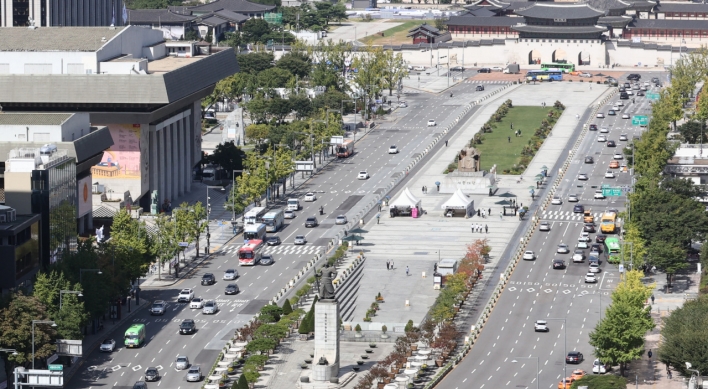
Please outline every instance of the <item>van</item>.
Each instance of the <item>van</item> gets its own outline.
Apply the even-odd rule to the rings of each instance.
[[[146,334],[146,324],[132,324],[126,331],[124,337],[124,343],[126,347],[139,347],[145,342]]]
[[[520,66],[517,64],[510,64],[506,66],[506,67],[503,71],[504,74],[516,74],[520,73]]]
[[[300,207],[299,199],[295,198],[289,198],[287,201],[287,210],[293,211],[297,211],[301,208]]]

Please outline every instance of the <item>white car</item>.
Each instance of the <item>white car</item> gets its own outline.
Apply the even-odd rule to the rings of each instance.
[[[615,175],[613,171],[609,171],[609,170],[605,173],[604,177],[607,178],[615,178]]]
[[[361,180],[363,179],[364,180],[369,178],[368,172],[366,171],[360,171],[358,174],[357,178]]]
[[[316,200],[317,199],[315,194],[311,192],[308,193],[307,192],[304,198],[304,201],[308,202],[312,202]]]
[[[595,359],[593,363],[593,366],[592,370],[593,374],[603,374],[608,373],[606,372],[610,370],[610,367],[600,362],[599,359]]]
[[[547,322],[544,320],[536,320],[536,322],[534,324],[534,328],[535,332],[548,332],[549,330],[549,328],[547,326]]]
[[[397,154],[399,152],[397,146],[393,145],[389,147],[388,154]]]
[[[294,239],[294,244],[297,245],[303,245],[307,243],[307,241],[304,235],[297,235]]]
[[[614,105],[613,107],[612,105],[612,110],[617,111],[621,110],[620,109],[618,105]]]
[[[436,124],[435,120],[431,119],[429,121],[428,119],[427,125],[428,127],[432,126],[436,126]]]
[[[180,290],[177,301],[180,302],[187,302],[191,301],[194,297],[194,293],[192,289],[187,288]]]
[[[631,96],[632,95],[634,95],[633,91],[629,89],[628,90],[627,88],[626,93]]]
[[[601,133],[609,133],[609,129],[606,127],[601,127],[600,132]]]
[[[335,224],[338,225],[343,225],[347,224],[348,221],[346,216],[344,215],[338,215],[335,220]]]
[[[619,138],[620,141],[626,141],[628,140],[628,136],[625,134],[621,134]]]
[[[224,274],[223,276],[223,280],[234,280],[238,277],[238,273],[237,270],[233,269],[227,269]]]
[[[540,223],[539,228],[540,231],[550,231],[551,229],[550,223],[546,221],[544,221]]]
[[[604,199],[606,198],[603,193],[602,190],[596,190],[594,194],[594,199]]]
[[[558,195],[554,195],[552,199],[551,204],[556,205],[562,205],[562,200],[560,196]]]
[[[562,243],[557,246],[557,253],[562,254],[566,254],[570,252],[569,248],[566,244],[562,244]]]
[[[599,112],[599,113],[596,114],[596,118],[603,118],[604,120],[605,116],[604,113]]]
[[[589,247],[587,242],[583,240],[578,240],[576,248],[579,249],[588,249]]]
[[[573,262],[575,263],[579,262],[583,262],[585,258],[584,251],[580,250],[575,250],[573,255],[572,258]]]
[[[288,210],[284,211],[284,218],[287,219],[294,219],[295,217],[295,212],[291,210]]]
[[[582,232],[579,238],[579,241],[588,242],[592,241],[591,240],[590,235],[589,237],[589,232],[583,231],[585,232]]]
[[[206,315],[215,314],[219,311],[218,303],[213,300],[209,300],[204,303],[204,305],[202,309],[202,314]]]
[[[588,271],[591,273],[599,273],[600,271],[600,269],[599,264],[595,263],[591,263]]]
[[[586,73],[582,73],[581,72],[580,77],[587,78],[591,78],[592,76],[592,74],[585,72]]]
[[[495,71],[503,71],[503,68],[499,66],[494,66],[490,68],[492,69],[490,70]]]
[[[584,180],[582,181],[588,180],[588,175],[584,173],[580,173],[578,176],[578,180]]]
[[[190,309],[202,309],[204,304],[204,299],[203,299],[199,297],[195,297],[197,298],[193,298],[189,305]]]
[[[613,159],[617,160],[621,160],[623,159],[623,155],[619,152],[615,152],[614,156],[613,154]]]
[[[626,114],[622,114],[622,119],[630,119],[630,115],[625,113]]]
[[[422,71],[426,70],[426,67],[424,66],[416,66],[412,69],[418,71]]]
[[[578,202],[579,200],[579,198],[577,194],[570,194],[568,200],[570,202]]]
[[[535,253],[532,251],[525,251],[523,255],[523,260],[535,260],[536,258]]]
[[[100,346],[100,351],[103,352],[112,352],[115,350],[116,342],[112,339],[104,339]]]
[[[643,85],[648,87],[649,86],[651,85],[649,81],[645,81],[643,84]]]
[[[604,135],[599,135],[597,139],[598,142],[605,142],[607,141],[607,137]]]
[[[597,281],[597,279],[594,273],[587,273],[585,276],[585,283],[596,283]]]
[[[622,100],[620,100],[616,102],[615,105],[620,106],[624,106],[624,104]]]

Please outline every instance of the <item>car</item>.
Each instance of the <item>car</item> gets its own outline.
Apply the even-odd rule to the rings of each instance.
[[[163,315],[166,311],[166,305],[165,301],[161,300],[158,300],[154,301],[150,309],[150,311],[151,315]]]
[[[284,211],[284,218],[287,219],[294,219],[295,217],[295,212],[291,210],[288,210]]]
[[[588,249],[588,242],[583,241],[579,240],[577,243],[575,248],[578,249]]]
[[[558,387],[558,389],[571,389],[573,384],[576,380],[571,377],[567,377],[565,378],[559,382]]]
[[[617,160],[621,160],[623,159],[623,155],[618,151],[614,153],[613,158],[613,159]]]
[[[600,244],[594,243],[595,244],[591,244],[590,251],[591,254],[596,253],[599,255],[601,253],[602,249]]]
[[[629,99],[629,95],[625,92],[621,92],[623,93],[620,93],[620,99]]]
[[[619,168],[619,162],[614,160],[610,162],[609,167],[609,168],[613,169],[615,168]]]
[[[592,370],[593,374],[603,374],[607,373],[610,369],[608,365],[601,363],[599,359],[595,359],[593,363],[593,367]]]
[[[628,141],[628,136],[625,134],[621,134],[619,140],[622,141]]]
[[[189,302],[194,297],[194,293],[192,289],[186,288],[181,290],[178,296],[177,301],[180,302]]]
[[[436,126],[436,121],[432,119],[430,119],[429,121],[428,119],[427,125],[428,127],[435,126]]]
[[[641,75],[639,74],[630,74],[627,76],[627,80],[633,81],[637,81],[641,79]]]
[[[607,178],[615,178],[615,175],[613,171],[608,170],[605,174],[604,177]]]
[[[623,101],[619,100],[614,104],[621,107],[625,105],[624,104]]]
[[[555,269],[565,269],[566,267],[565,261],[561,259],[554,259],[552,264],[552,268]]]
[[[273,264],[274,262],[273,256],[270,254],[263,254],[260,259],[259,262],[259,264],[265,266],[269,266]]]
[[[601,133],[609,133],[609,128],[607,127],[601,127],[600,132]]]
[[[612,105],[612,110],[616,111],[620,111],[620,107],[618,105],[614,105],[613,107]]]
[[[205,273],[202,277],[201,281],[201,285],[212,285],[216,283],[216,279],[214,275],[211,273]]]
[[[104,339],[101,344],[99,348],[101,352],[113,352],[115,349],[116,342],[112,339]]]
[[[479,73],[491,73],[491,69],[489,68],[481,68],[476,71]]]
[[[152,382],[157,381],[160,377],[158,370],[154,367],[148,367],[145,372],[144,377],[146,382]]]
[[[425,66],[422,66],[418,65],[420,66],[416,66],[412,69],[414,70],[419,71],[424,71],[426,69]]]
[[[312,202],[316,201],[317,198],[315,194],[311,192],[309,192],[305,194],[304,201],[308,202]]]
[[[197,382],[201,381],[202,377],[202,374],[200,366],[191,366],[188,371],[186,377],[186,381],[189,382]]]
[[[577,194],[570,194],[568,198],[568,201],[571,202],[578,202],[579,200],[579,198]]]
[[[135,382],[132,388],[133,389],[148,389],[147,384],[145,381],[138,381],[136,382]]]
[[[585,376],[586,374],[587,373],[583,370],[577,369],[572,372],[571,377],[573,379],[578,380]]]
[[[636,84],[633,84],[632,89],[635,90],[640,90],[641,87],[640,86],[638,83],[634,83]]]
[[[635,94],[634,93],[632,90],[628,89],[625,93],[630,96]]]
[[[602,234],[598,234],[597,236],[596,234],[595,241],[598,243],[604,243],[605,239],[606,239],[606,235]]]
[[[584,360],[583,354],[577,351],[569,351],[566,357],[566,363],[570,363],[579,364]]]
[[[607,147],[616,147],[616,144],[614,140],[608,140],[607,143]]]
[[[551,229],[550,223],[546,221],[542,221],[539,225],[539,231],[550,231]]]
[[[272,236],[267,239],[266,244],[269,246],[276,246],[281,244],[282,243],[281,239],[277,236]]]
[[[191,334],[195,332],[196,330],[196,325],[194,320],[190,319],[184,319],[180,324],[179,329],[179,333],[182,334]]]
[[[589,267],[588,272],[593,273],[599,273],[601,270],[598,263],[590,263]]]
[[[344,215],[338,215],[335,220],[335,224],[338,225],[345,225],[348,221],[347,217]]]
[[[223,279],[224,280],[234,280],[239,276],[237,271],[234,269],[228,269],[224,272]]]
[[[523,255],[523,260],[535,260],[536,258],[535,253],[532,251],[525,251]]]
[[[657,77],[653,77],[651,80],[652,83],[656,83],[660,82],[659,78]]]
[[[393,145],[391,146],[390,146],[388,150],[388,154],[397,154],[399,152],[397,146]]]
[[[491,69],[494,71],[503,71],[503,68],[499,66],[493,66]]]
[[[219,308],[217,302],[213,300],[208,300],[204,302],[202,310],[202,314],[208,315],[212,314],[216,314],[219,310]]]
[[[183,370],[188,368],[189,366],[189,360],[187,356],[178,356],[175,361],[175,369],[179,370]]]
[[[313,228],[318,226],[318,220],[315,218],[317,217],[309,217],[306,219],[305,226],[307,228]]]
[[[597,125],[595,124],[590,124],[589,129],[591,131],[597,131],[598,129]]]
[[[462,66],[455,66],[450,68],[451,71],[463,71],[466,69]]]
[[[407,102],[403,101],[402,101],[398,103],[398,107],[401,108],[407,108],[408,106]]]
[[[570,252],[568,245],[562,243],[557,246],[557,253],[562,254],[566,254]]]
[[[536,320],[534,324],[534,328],[535,332],[548,332],[549,330],[547,323],[545,320]]]
[[[193,298],[189,305],[190,309],[202,309],[203,307],[204,301],[205,300],[199,297],[195,297],[197,298]]]
[[[604,113],[600,113],[602,112],[596,114],[596,118],[603,118],[604,120],[605,116]]]
[[[583,213],[585,210],[583,205],[577,204],[573,207],[573,213]]]
[[[584,173],[581,173],[579,174],[577,179],[579,180],[586,181],[588,180],[588,175]]]
[[[572,258],[573,262],[583,262],[585,259],[585,255],[583,251],[581,250],[574,250],[574,252]]]
[[[587,283],[595,283],[597,282],[597,278],[594,273],[588,273],[585,275],[584,282]]]
[[[598,199],[604,199],[606,198],[602,190],[596,190],[594,193],[594,194],[593,198],[597,200]]]
[[[239,293],[239,287],[234,283],[230,283],[232,284],[228,284],[225,288],[225,292],[223,292],[227,295],[234,295]]]
[[[593,164],[594,162],[594,158],[591,156],[586,156],[584,160],[584,163],[589,164]]]
[[[477,85],[475,90],[478,91],[484,91],[485,89],[483,85]]]
[[[582,231],[580,236],[579,239],[579,241],[588,242],[592,241],[591,240],[589,233],[589,232]]]
[[[558,195],[554,195],[552,199],[551,204],[556,205],[560,205],[562,204],[562,200],[560,196]]]
[[[607,137],[604,135],[599,135],[597,139],[598,142],[605,142],[607,141]]]
[[[591,78],[592,76],[592,74],[585,72],[583,73],[582,73],[578,76],[585,78]]]
[[[608,116],[612,116],[616,115],[616,112],[613,110],[608,110],[607,114]]]
[[[630,88],[631,87],[629,83],[625,83],[624,86],[620,87],[619,86],[619,91],[620,93],[625,92],[626,92],[627,88]]]
[[[636,96],[645,96],[645,92],[640,90],[641,91],[636,92]]]
[[[642,86],[639,88],[640,92],[645,92],[647,91],[647,87],[646,86]]]
[[[297,245],[302,245],[306,244],[307,241],[304,235],[296,235],[296,237],[294,239],[294,244]]]
[[[360,171],[358,174],[357,179],[364,180],[368,179],[369,177],[368,172],[366,171]]]

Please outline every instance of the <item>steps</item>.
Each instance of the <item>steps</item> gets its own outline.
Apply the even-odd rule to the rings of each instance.
[[[340,309],[340,314],[342,322],[347,322],[352,320],[356,305],[355,305],[357,298],[359,287],[359,282],[363,275],[363,268],[366,264],[366,258],[364,260],[344,282],[336,291],[336,294]]]

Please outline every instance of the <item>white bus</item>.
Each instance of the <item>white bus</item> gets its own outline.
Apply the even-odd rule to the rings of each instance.
[[[243,234],[244,244],[248,244],[250,240],[265,240],[266,232],[266,228],[265,224],[259,224],[246,225],[245,229]]]
[[[257,224],[263,222],[263,216],[267,213],[267,209],[264,207],[255,207],[250,210],[244,215],[244,224],[248,225],[249,224]]]
[[[277,232],[284,224],[284,214],[283,210],[274,210],[269,212],[263,216],[263,222],[266,226],[266,232]]]

